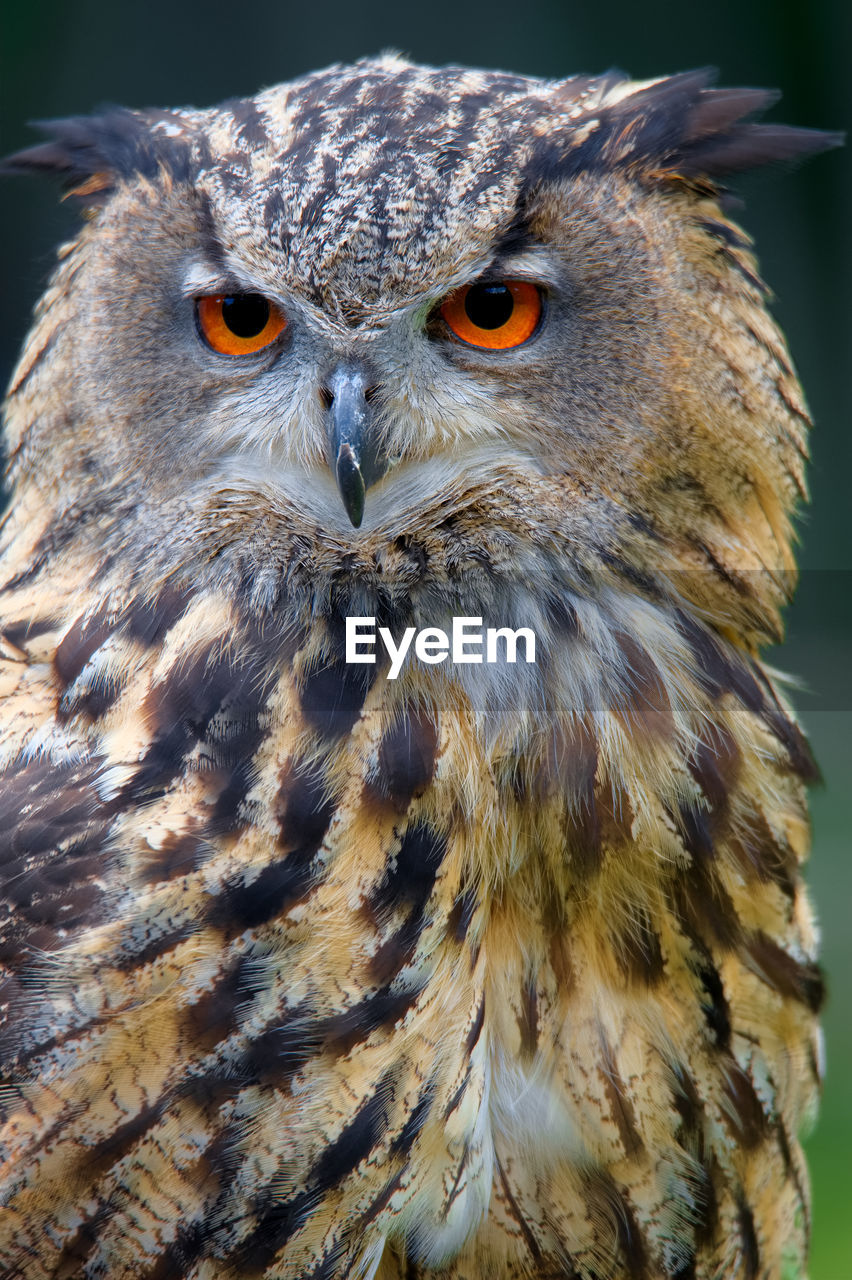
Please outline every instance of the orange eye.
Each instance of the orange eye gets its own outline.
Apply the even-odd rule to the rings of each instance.
[[[218,353],[231,356],[248,355],[258,352],[269,346],[279,335],[287,324],[286,318],[278,307],[260,294],[246,293],[229,295],[207,295],[196,299],[196,311],[200,330],[209,346]]]
[[[508,280],[477,283],[460,288],[447,298],[440,308],[441,315],[454,334],[468,344],[482,348],[501,350],[517,347],[529,339],[538,327],[542,312],[542,301],[539,289],[526,281]]]

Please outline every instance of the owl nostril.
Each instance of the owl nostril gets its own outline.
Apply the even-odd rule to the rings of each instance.
[[[323,386],[318,389],[318,397],[322,406],[325,410],[329,410],[334,402],[334,393],[328,388]],[[377,394],[379,389],[378,385],[373,385],[364,389],[363,394],[363,398],[368,404],[372,402]]]

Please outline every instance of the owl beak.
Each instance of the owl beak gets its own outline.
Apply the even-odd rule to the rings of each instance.
[[[344,364],[337,367],[327,380],[322,392],[322,398],[327,407],[327,430],[329,446],[329,460],[347,515],[356,529],[362,522],[367,487],[383,472],[370,438],[372,415],[369,402],[372,397],[374,386],[366,370],[356,365]]]

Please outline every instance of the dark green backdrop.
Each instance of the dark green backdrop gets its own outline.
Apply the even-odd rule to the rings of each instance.
[[[435,0],[421,10],[403,0],[322,0],[313,4],[288,0],[155,0],[127,5],[104,0],[0,0],[0,152],[12,151],[31,140],[25,121],[87,111],[105,103],[203,106],[334,62],[394,48],[428,63],[456,62],[550,76],[620,67],[638,78],[714,64],[723,83],[780,87],[785,97],[773,116],[791,123],[849,130],[852,113],[852,6],[848,0],[720,0],[700,5],[628,0],[494,0],[490,3]],[[852,1272],[852,869],[846,845],[850,793],[852,558],[849,512],[852,451],[847,388],[852,360],[850,334],[852,166],[847,152],[817,158],[799,170],[757,174],[738,184],[748,203],[741,219],[756,237],[764,275],[777,294],[776,311],[787,333],[818,425],[813,438],[812,507],[802,524],[802,583],[789,620],[790,642],[775,661],[804,677],[807,686],[797,699],[827,780],[814,797],[815,849],[811,878],[824,927],[831,996],[827,1013],[828,1075],[821,1124],[810,1143],[816,1206],[812,1280],[845,1280]],[[7,379],[39,290],[52,264],[52,246],[74,223],[47,184],[8,180],[0,198],[0,377]]]

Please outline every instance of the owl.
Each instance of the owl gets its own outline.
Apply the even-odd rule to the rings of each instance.
[[[778,637],[794,574],[791,517],[803,493],[808,413],[746,235],[730,217],[725,175],[828,148],[836,136],[750,121],[771,95],[713,88],[706,71],[635,83],[616,73],[558,81],[414,64],[389,56],[333,68],[209,110],[116,111],[49,124],[49,140],[7,161],[7,171],[58,174],[85,215],[78,237],[62,248],[9,391],[5,424],[11,494],[0,559],[0,901],[0,1272],[10,1280],[798,1280],[805,1276],[810,1201],[799,1136],[814,1116],[819,1077],[815,928],[802,878],[812,757],[761,649]]]

